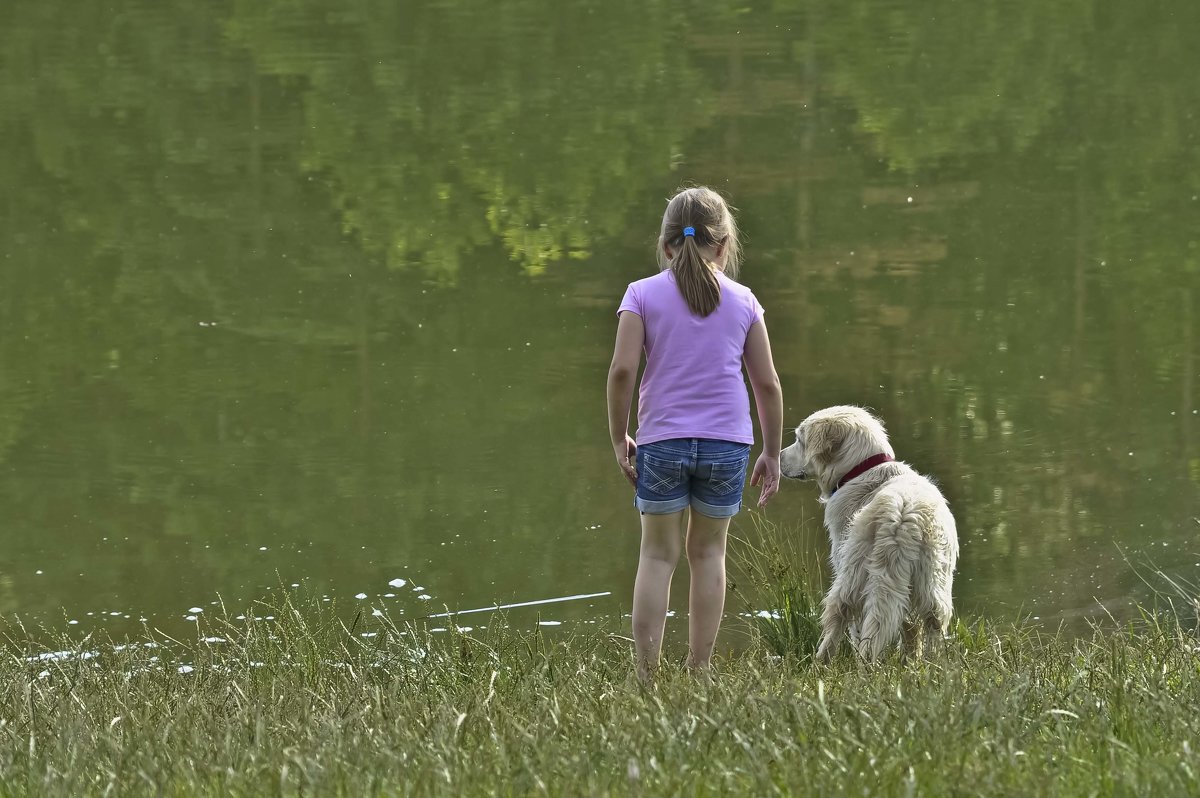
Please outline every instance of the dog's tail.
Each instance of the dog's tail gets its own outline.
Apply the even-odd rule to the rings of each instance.
[[[898,494],[884,494],[878,513],[873,545],[867,566],[868,571],[859,644],[860,654],[874,662],[898,639],[908,611],[915,572],[924,566],[919,562],[923,544],[923,530],[929,527],[928,508]]]

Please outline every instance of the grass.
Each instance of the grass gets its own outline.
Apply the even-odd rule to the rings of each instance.
[[[644,690],[631,678],[632,660],[622,629],[549,635],[495,623],[480,632],[435,634],[368,616],[345,616],[316,601],[286,599],[257,613],[275,621],[236,620],[228,612],[204,623],[193,641],[155,637],[121,648],[101,640],[56,641],[37,659],[32,637],[9,640],[0,663],[0,793],[8,795],[194,794],[447,795],[718,795],[1184,795],[1200,793],[1199,740],[1200,661],[1195,630],[1168,611],[1073,639],[1011,624],[956,623],[953,639],[937,659],[865,668],[848,656],[823,669],[804,663],[802,643],[805,626],[781,612],[777,630],[764,626],[746,650],[721,662],[711,684],[668,665],[655,689]]]
[[[800,665],[811,663],[820,639],[820,605],[827,579],[825,568],[818,552],[820,548],[808,533],[809,525],[801,524],[794,529],[783,530],[757,513],[751,512],[749,516],[754,533],[746,538],[737,537],[730,549],[734,575],[730,580],[730,592],[740,598],[759,643],[772,654],[789,659]]]

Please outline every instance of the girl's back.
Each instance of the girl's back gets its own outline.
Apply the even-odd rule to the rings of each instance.
[[[709,438],[753,444],[753,434],[748,395],[742,372],[743,351],[750,328],[763,318],[763,308],[748,288],[720,274],[720,301],[711,313],[702,317],[693,312],[678,287],[674,273],[670,269],[630,284],[618,310],[635,312],[642,320],[645,330],[646,365],[639,391],[637,444],[677,438]]]

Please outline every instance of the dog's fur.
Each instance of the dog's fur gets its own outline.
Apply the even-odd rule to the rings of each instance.
[[[902,635],[905,652],[920,654],[924,637],[931,643],[942,640],[952,615],[952,581],[959,551],[955,521],[939,488],[908,465],[894,460],[877,465],[837,488],[838,481],[860,463],[878,453],[895,456],[882,423],[863,408],[837,405],[814,413],[798,425],[795,442],[780,453],[781,474],[798,479],[815,478],[825,509],[825,525],[830,536],[833,583],[823,602],[822,633],[816,660],[827,662],[849,631],[860,656],[874,662]]]

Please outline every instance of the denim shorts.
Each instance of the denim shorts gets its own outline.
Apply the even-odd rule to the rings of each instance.
[[[703,515],[715,518],[732,517],[740,509],[750,450],[747,444],[719,440],[690,438],[665,440],[639,445],[636,451],[637,480],[635,506],[644,514],[670,514],[689,507]]]

